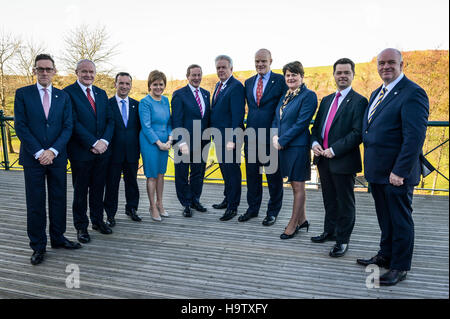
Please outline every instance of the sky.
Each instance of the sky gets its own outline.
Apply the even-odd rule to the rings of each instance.
[[[215,73],[214,58],[220,54],[230,55],[234,63],[234,71],[254,70],[254,53],[261,48],[270,49],[273,59],[272,68],[279,69],[287,63],[298,59],[306,67],[332,65],[338,58],[347,57],[357,63],[369,61],[385,48],[393,47],[403,51],[435,49],[449,50],[449,0],[339,0],[317,0],[313,1],[293,0],[193,0],[189,1],[177,0],[89,0],[48,0],[44,2],[33,0],[13,1],[2,1],[0,9],[0,31],[11,33],[27,40],[43,43],[58,65],[59,58],[64,50],[63,37],[81,23],[93,28],[105,26],[110,36],[110,44],[118,44],[118,54],[111,59],[116,71],[128,71],[135,78],[145,80],[151,70],[157,69],[165,73],[168,79],[184,79],[187,66],[194,63],[201,65],[205,74]]]

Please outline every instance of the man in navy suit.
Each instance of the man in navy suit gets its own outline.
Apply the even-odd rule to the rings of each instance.
[[[189,138],[174,136],[177,141],[179,148],[179,155],[184,155],[188,158],[187,162],[183,160],[175,163],[175,183],[177,196],[181,204],[184,208],[183,215],[186,217],[192,217],[192,213],[191,208],[201,212],[206,212],[206,208],[200,203],[200,197],[202,192],[206,163],[201,155],[204,149],[208,145],[208,141],[202,140],[202,133],[209,127],[210,105],[210,93],[202,88],[200,86],[202,78],[202,70],[199,65],[193,64],[188,67],[187,72],[188,85],[174,92],[171,103],[172,107],[172,129],[183,128],[189,133]]]
[[[210,126],[217,129],[220,132],[221,138],[214,136],[214,141],[216,145],[216,154],[219,153],[218,158],[220,168],[225,184],[225,199],[219,204],[212,205],[216,209],[226,209],[225,214],[219,219],[223,221],[229,220],[235,216],[240,202],[242,177],[240,167],[241,148],[239,147],[240,143],[240,134],[233,134],[234,130],[238,129],[236,132],[244,128],[243,123],[245,112],[245,93],[244,86],[232,76],[233,64],[232,60],[229,56],[223,55],[219,55],[215,60],[216,70],[220,81],[216,85],[212,99],[211,118]]]
[[[108,146],[112,139],[114,128],[114,122],[110,105],[105,91],[93,85],[96,73],[95,64],[89,60],[82,60],[77,63],[76,69],[77,81],[64,89],[69,95],[72,101],[74,126],[73,134],[68,144],[68,154],[71,165],[73,186],[74,190],[72,212],[79,242],[86,243],[90,241],[90,236],[87,230],[89,223],[87,213],[88,193],[89,195],[89,206],[92,228],[104,234],[111,234],[112,230],[103,222],[103,199],[108,163],[111,152]]]
[[[243,222],[258,216],[261,204],[263,192],[262,185],[262,168],[271,164],[269,162],[263,163],[257,154],[262,146],[267,157],[270,153],[277,154],[277,150],[273,148],[270,139],[270,131],[276,108],[280,99],[287,92],[287,86],[284,78],[281,74],[273,73],[270,69],[272,59],[270,51],[266,49],[259,49],[255,55],[255,64],[257,75],[250,78],[245,81],[245,91],[248,110],[246,128],[246,132],[254,129],[255,135],[250,134],[245,136],[245,148],[244,146],[247,181],[247,198],[248,208],[245,214],[239,216],[238,221]],[[266,215],[262,223],[266,227],[274,224],[282,205],[283,191],[283,180],[277,163],[275,172],[271,173],[266,172],[269,194],[270,196]],[[260,136],[257,129],[265,129],[264,135]],[[253,160],[249,152],[254,152],[257,160]]]
[[[362,140],[362,120],[368,103],[367,99],[353,90],[351,86],[355,72],[355,63],[349,59],[344,58],[336,61],[333,67],[333,74],[337,87],[337,91],[323,98],[320,105],[312,130],[311,140],[314,157],[313,163],[317,165],[320,177],[325,212],[324,231],[321,235],[310,238],[314,242],[319,243],[329,240],[336,240],[336,243],[329,253],[330,257],[340,257],[345,255],[355,222],[355,199],[354,192],[355,174],[362,170],[359,146]]]
[[[403,61],[401,53],[395,49],[389,48],[382,51],[377,58],[378,72],[384,83],[371,94],[369,107],[365,114],[363,121],[364,165],[365,177],[370,184],[372,195],[374,199],[377,216],[381,232],[380,249],[376,256],[369,259],[358,259],[357,262],[362,265],[374,264],[390,269],[380,277],[380,285],[393,285],[406,278],[407,273],[410,269],[414,243],[414,225],[412,217],[412,203],[414,186],[419,184],[421,172],[420,158],[426,133],[429,110],[429,102],[426,92],[419,86],[407,78],[403,73]]]
[[[67,160],[66,146],[72,133],[72,108],[69,96],[64,92],[52,86],[52,79],[56,73],[54,61],[50,55],[40,54],[35,57],[35,65],[33,72],[37,77],[37,83],[17,90],[14,103],[15,131],[21,142],[20,148],[19,163],[24,169],[27,210],[27,230],[33,252],[31,259],[31,264],[36,265],[43,261],[46,250],[47,239],[46,232],[46,182],[47,180],[49,215],[49,225],[51,248],[58,248],[74,249],[81,248],[80,244],[69,241],[64,236],[66,229],[66,194],[67,184],[66,180]]]
[[[132,87],[132,78],[130,74],[125,72],[119,72],[115,78],[115,84],[116,92],[115,96],[109,99],[109,104],[113,114],[114,122],[114,132],[111,144],[111,156],[107,173],[104,203],[104,207],[107,217],[108,226],[113,227],[116,225],[115,217],[118,207],[119,186],[122,172],[125,186],[125,196],[126,200],[125,213],[134,221],[141,221],[141,219],[137,214],[139,199],[139,190],[137,182],[137,175],[140,153],[139,141],[140,123],[138,108],[139,102],[129,97],[128,95]]]

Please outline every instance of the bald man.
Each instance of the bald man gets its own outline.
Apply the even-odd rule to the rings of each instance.
[[[270,141],[270,133],[271,125],[279,99],[286,93],[287,89],[283,75],[271,72],[272,57],[270,51],[266,49],[260,49],[255,54],[255,66],[257,74],[245,81],[245,90],[248,112],[246,130],[252,129],[256,132],[255,139],[252,139],[250,134],[245,136],[245,148],[244,146],[247,181],[247,198],[248,208],[246,212],[237,219],[242,223],[250,219],[258,216],[261,205],[263,192],[262,183],[262,175],[263,167],[271,164],[258,156],[259,148],[263,148],[266,156],[270,155],[272,144]],[[269,194],[270,196],[266,213],[262,223],[266,227],[274,224],[282,205],[283,191],[283,180],[278,166],[275,171],[270,173],[266,172]],[[265,135],[262,136],[258,135],[258,129],[265,129]],[[252,152],[256,153],[256,160],[252,160]],[[277,154],[277,150],[273,149],[271,154]]]
[[[426,133],[429,110],[429,102],[426,92],[419,86],[407,78],[403,73],[403,60],[401,52],[395,49],[389,48],[382,51],[377,58],[378,73],[383,81],[382,85],[371,94],[368,108],[363,119],[364,167],[365,177],[370,184],[381,232],[380,249],[377,255],[369,259],[358,259],[357,263],[366,266],[372,263],[390,270],[380,277],[380,285],[394,285],[406,278],[407,271],[411,268],[414,240],[414,225],[412,217],[412,203],[414,186],[419,184],[421,172],[420,158]]]

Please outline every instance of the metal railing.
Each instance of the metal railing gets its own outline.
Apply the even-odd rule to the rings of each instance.
[[[0,167],[6,170],[15,169],[21,169],[21,166],[17,164],[19,159],[14,160],[13,163],[10,163],[8,149],[7,128],[14,130],[12,123],[14,121],[14,117],[4,116],[3,110],[0,110],[0,124],[1,142],[0,153],[2,161],[0,163]],[[215,178],[211,177],[219,168],[218,162],[211,162],[206,168],[204,180],[213,182],[222,181],[222,178]],[[428,127],[449,127],[449,121],[428,121]],[[441,142],[426,153],[424,155],[425,157],[433,152],[449,143],[448,131],[445,140]],[[356,181],[355,188],[367,188],[368,186],[366,181],[361,176],[357,176]],[[421,190],[436,191],[449,192],[448,188],[444,189],[432,188],[424,188],[418,187],[415,189]],[[436,172],[448,182],[449,178],[436,168]],[[320,187],[320,182],[312,181],[306,183],[306,184]],[[166,175],[167,178],[175,178],[171,175]],[[10,137],[16,137],[13,133]],[[242,182],[246,182],[245,178]]]

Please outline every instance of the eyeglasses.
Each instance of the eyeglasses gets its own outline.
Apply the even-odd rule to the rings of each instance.
[[[54,71],[56,69],[52,68],[48,68],[36,67],[35,70],[39,73],[44,73],[44,70],[46,73],[50,73]]]

